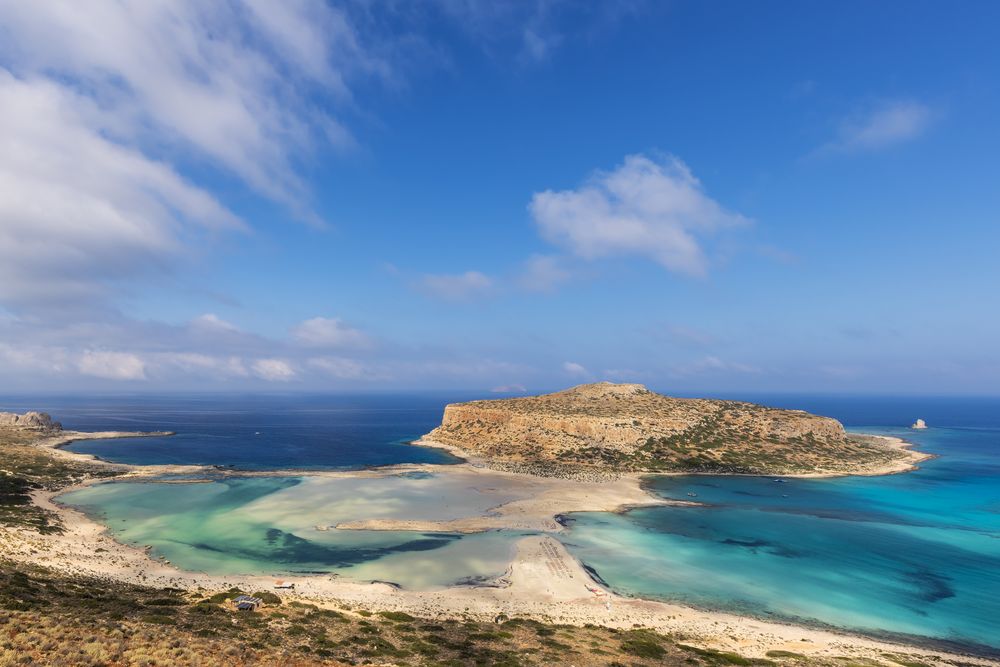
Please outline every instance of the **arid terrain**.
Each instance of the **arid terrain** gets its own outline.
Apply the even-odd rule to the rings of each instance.
[[[538,469],[578,468],[613,472],[701,472],[727,474],[800,475],[877,474],[905,469],[925,457],[877,438],[847,434],[838,421],[800,411],[771,408],[746,402],[675,398],[655,393],[638,384],[614,384],[606,382],[579,386],[542,396],[478,401],[447,405],[442,424],[424,437],[424,441],[446,445],[462,455],[477,457],[491,464],[504,463],[534,466]]]

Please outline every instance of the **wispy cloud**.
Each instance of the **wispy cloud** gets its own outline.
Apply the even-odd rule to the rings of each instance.
[[[587,377],[591,375],[587,368],[581,364],[576,362],[569,361],[562,363],[562,368],[564,372],[572,376],[579,377]]]
[[[236,333],[240,331],[237,326],[221,318],[213,313],[206,313],[195,318],[191,322],[192,328],[199,330],[210,332],[217,332]]]
[[[742,216],[728,211],[704,193],[702,186],[685,164],[675,157],[655,160],[643,155],[631,155],[613,172],[598,172],[579,188],[565,191],[545,191],[534,195],[529,209],[543,236],[580,257],[588,259],[619,255],[632,255],[646,257],[675,272],[696,276],[705,275],[710,264],[703,245],[706,238],[719,230],[745,224],[749,221]]]
[[[434,297],[454,301],[466,301],[486,296],[494,289],[494,280],[479,271],[469,271],[459,274],[426,274],[418,281],[417,286],[422,292]]]
[[[240,181],[259,195],[280,203],[301,220],[319,221],[308,205],[309,192],[300,175],[300,162],[318,147],[345,146],[354,140],[332,111],[353,105],[349,80],[386,76],[387,65],[369,49],[344,13],[326,3],[249,0],[219,3],[94,0],[90,2],[0,3],[0,146],[0,303],[19,309],[97,302],[113,297],[130,280],[170,269],[193,247],[202,246],[217,229],[239,229],[244,223],[208,190],[186,178],[180,165],[198,164]]]
[[[524,385],[515,383],[515,384],[500,385],[494,387],[489,390],[493,393],[511,394],[518,393],[526,393],[527,389]]]
[[[329,96],[331,103],[351,97],[346,81],[355,74],[376,72],[385,67],[361,45],[359,35],[343,13],[326,3],[306,2],[273,3],[260,0],[212,4],[193,2],[95,2],[3,3],[0,18],[6,28],[4,51],[8,69],[30,85],[43,76],[53,85],[82,92],[101,105],[101,114],[89,121],[118,140],[139,144],[147,133],[179,142],[241,178],[259,192],[294,207],[305,189],[295,169],[295,155],[319,140],[349,141],[349,135],[338,121],[309,100],[309,95]]]
[[[738,362],[727,361],[711,355],[707,355],[699,359],[686,363],[675,365],[671,370],[671,375],[678,377],[696,376],[713,373],[757,374],[761,372],[759,368],[751,365]]]
[[[910,100],[899,100],[884,103],[842,121],[837,138],[822,147],[820,152],[857,152],[876,151],[913,140],[924,134],[933,122],[934,114],[930,107],[922,103]]]
[[[303,321],[292,330],[292,337],[302,344],[315,347],[345,348],[366,348],[371,346],[371,340],[364,332],[348,325],[338,318],[331,318],[317,317]]]
[[[241,222],[206,191],[187,182],[168,165],[109,139],[102,131],[98,104],[63,85],[39,79],[22,80],[0,68],[0,184],[0,301],[17,310],[54,301],[67,302],[100,298],[120,280],[158,270],[181,252],[184,238],[192,239],[212,228],[239,228]]]
[[[356,380],[365,378],[372,379],[380,377],[378,373],[373,371],[365,364],[359,360],[341,357],[316,357],[308,360],[308,365],[326,375],[340,379]]]
[[[527,291],[551,293],[561,286],[570,281],[573,277],[571,271],[564,267],[564,263],[559,257],[544,255],[532,255],[523,265],[519,274],[516,279],[518,286]]]
[[[589,39],[612,30],[625,18],[639,13],[646,0],[628,0],[606,3],[568,2],[564,0],[519,0],[515,2],[498,2],[494,0],[432,0],[427,4],[438,7],[444,15],[462,28],[482,48],[492,53],[513,53],[522,64],[528,65],[546,61],[563,45],[573,39]]]

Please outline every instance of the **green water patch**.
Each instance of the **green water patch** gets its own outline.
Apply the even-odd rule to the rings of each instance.
[[[390,581],[408,588],[435,588],[459,582],[487,581],[505,571],[513,555],[513,543],[522,533],[496,532],[472,535],[402,531],[338,530],[336,524],[360,519],[383,518],[446,520],[485,510],[510,498],[493,490],[482,491],[431,476],[390,476],[373,478],[291,477],[228,478],[204,482],[116,482],[97,485],[62,495],[59,501],[76,507],[106,524],[120,542],[150,549],[152,557],[165,559],[182,569],[217,574],[334,574],[352,579]]]

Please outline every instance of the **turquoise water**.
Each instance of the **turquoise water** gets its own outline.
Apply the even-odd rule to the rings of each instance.
[[[207,482],[111,482],[60,495],[59,501],[76,507],[106,523],[119,542],[150,548],[153,557],[164,558],[185,570],[215,574],[332,574],[362,581],[389,581],[408,588],[429,589],[460,583],[475,583],[504,573],[513,555],[513,544],[520,534],[493,532],[473,535],[333,529],[337,523],[359,519],[392,518],[445,520],[483,511],[514,498],[497,490],[470,489],[432,475],[397,475],[369,479],[264,477],[223,479]]]
[[[651,479],[648,486],[665,497],[702,502],[704,507],[644,508],[621,515],[596,513],[576,514],[566,541],[572,553],[594,569],[612,588],[624,594],[681,601],[703,607],[806,620],[871,632],[902,633],[1000,649],[1000,429],[932,429],[921,433],[872,427],[860,430],[906,436],[917,442],[920,449],[940,455],[914,472],[890,476],[778,481],[769,478],[692,476]]]
[[[1000,649],[1000,407],[998,399],[934,398],[758,397],[761,402],[834,416],[858,431],[902,435],[938,457],[911,473],[883,477],[776,481],[761,478],[700,476],[650,479],[650,488],[666,496],[687,500],[693,492],[705,508],[643,508],[623,515],[577,514],[564,539],[573,553],[618,592],[770,617],[803,620],[875,633],[902,633]],[[110,483],[62,497],[104,520],[121,540],[145,546],[183,568],[218,573],[330,573],[362,580],[390,580],[415,589],[486,579],[506,570],[516,536],[497,532],[470,536],[397,532],[316,530],[316,526],[367,517],[443,518],[502,501],[439,485],[443,478],[389,478],[383,482],[304,478],[250,478],[181,485]],[[73,429],[171,429],[180,437],[158,441],[132,440],[92,444],[105,458],[143,463],[209,463],[240,467],[357,467],[414,460],[449,460],[436,452],[401,444],[438,423],[444,402],[467,397],[319,397],[96,398],[92,399],[5,399],[0,409],[46,408]],[[933,426],[926,432],[889,428],[920,416]]]

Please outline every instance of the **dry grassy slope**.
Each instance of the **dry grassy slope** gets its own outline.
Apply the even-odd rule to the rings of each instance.
[[[638,384],[595,383],[536,397],[476,401],[447,405],[441,426],[428,434],[427,439],[451,445],[494,461],[583,465],[624,470],[673,470],[783,474],[811,471],[838,471],[898,455],[870,442],[848,437],[839,421],[799,411],[776,409],[743,402],[700,399],[680,399],[657,394]]]

